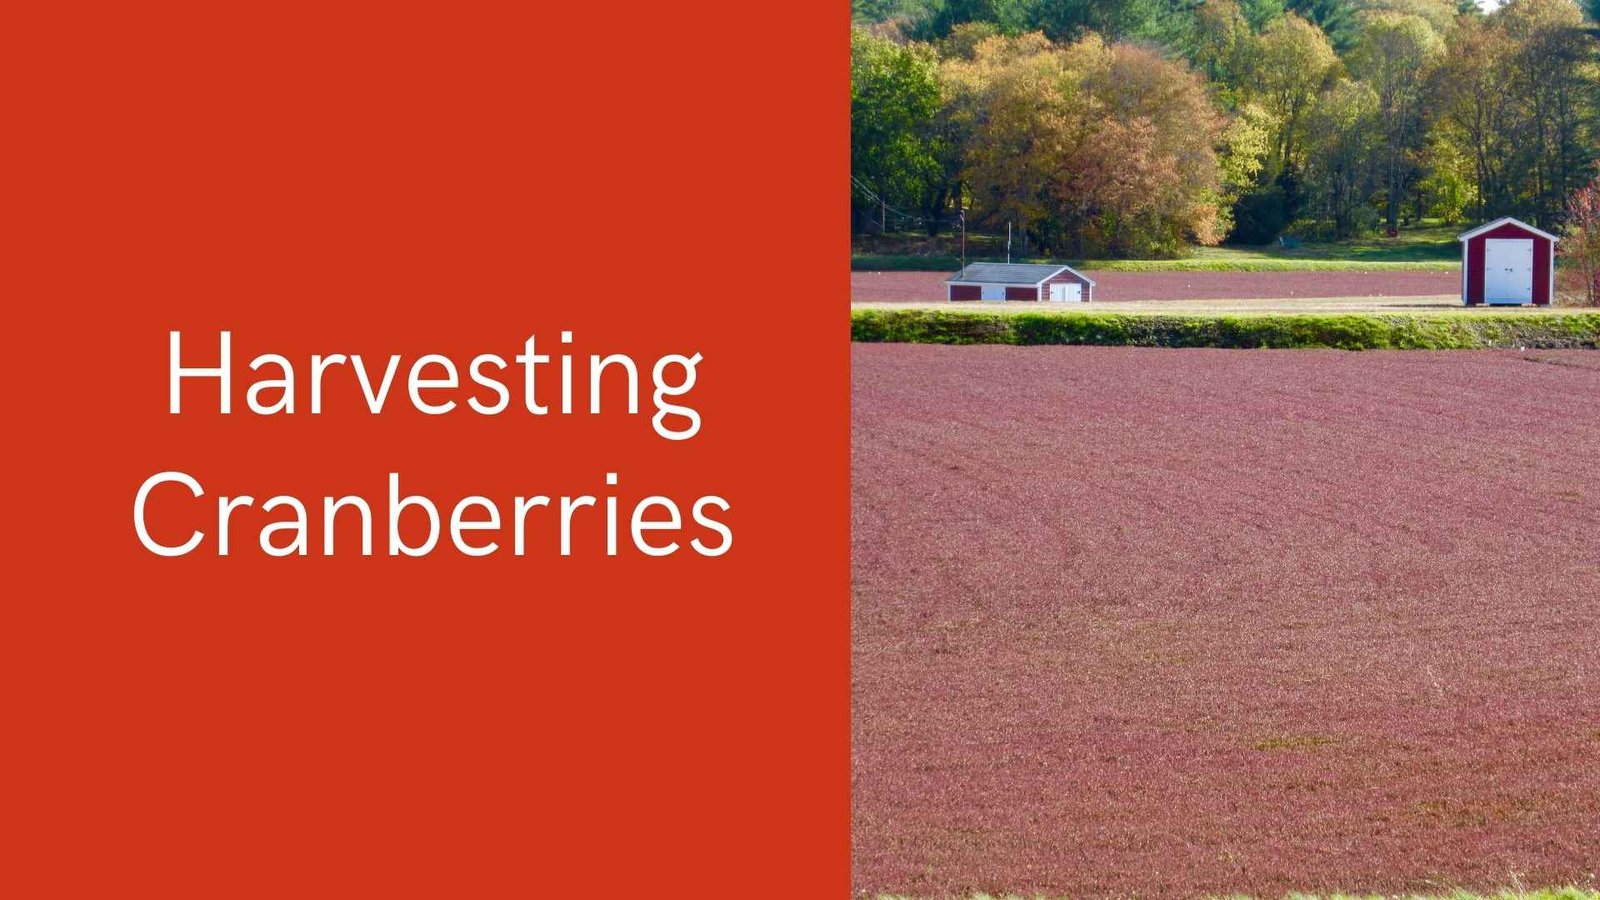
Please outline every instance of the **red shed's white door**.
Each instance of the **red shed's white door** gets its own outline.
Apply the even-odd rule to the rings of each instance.
[[[1082,302],[1082,285],[1075,283],[1054,283],[1049,285],[1049,300],[1057,302]]]
[[[1485,239],[1485,301],[1490,304],[1499,303],[1523,304],[1532,303],[1533,271],[1533,241],[1529,239]]]

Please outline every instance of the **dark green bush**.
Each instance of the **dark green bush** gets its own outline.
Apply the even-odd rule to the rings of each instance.
[[[922,310],[860,309],[852,310],[852,340],[860,342],[898,342],[960,344],[1055,344],[1112,346],[1369,350],[1373,349],[1600,348],[1600,313],[1554,315],[1473,313],[1418,315],[1339,314],[1333,315],[1148,315],[1084,312],[1056,313]]]

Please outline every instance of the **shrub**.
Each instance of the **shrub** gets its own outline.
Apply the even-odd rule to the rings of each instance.
[[[1405,316],[1368,314],[1306,315],[1143,315],[1085,312],[1065,313],[860,309],[852,311],[851,326],[853,341],[958,344],[1044,344],[1245,349],[1372,349],[1600,348],[1600,313],[1559,315],[1472,313]]]

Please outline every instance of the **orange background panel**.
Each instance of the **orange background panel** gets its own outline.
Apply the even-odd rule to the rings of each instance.
[[[19,228],[8,267],[10,438],[3,643],[7,823],[0,893],[13,896],[583,896],[751,893],[813,897],[847,891],[847,411],[843,197],[846,73],[843,10],[628,3],[606,5],[108,5],[25,9],[6,29],[13,152],[6,207]],[[702,434],[679,444],[657,438],[644,414],[534,418],[522,413],[428,417],[412,411],[398,372],[388,413],[366,414],[350,375],[331,383],[326,413],[264,418],[244,411],[218,416],[211,387],[187,388],[183,415],[166,414],[167,331],[183,330],[186,363],[210,363],[222,328],[232,330],[236,372],[256,353],[281,353],[303,366],[313,353],[422,354],[513,356],[530,333],[547,353],[571,329],[576,353],[703,354],[697,387],[682,400],[703,414]],[[557,557],[548,533],[523,557],[464,558],[447,544],[421,560],[384,556],[381,508],[387,471],[446,506],[465,495],[602,494],[606,470],[620,473],[619,498],[725,496],[735,546],[718,560],[692,555],[604,558],[600,531],[580,534],[573,558]],[[164,468],[193,474],[209,494],[191,502],[170,486],[156,517],[171,535],[207,526],[216,494],[365,495],[375,503],[377,557],[321,556],[314,506],[310,558],[268,559],[250,527],[234,534],[235,555],[159,559],[138,545],[130,512],[139,483]]]

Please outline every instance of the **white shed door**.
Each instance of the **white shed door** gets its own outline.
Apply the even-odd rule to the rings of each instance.
[[[1005,285],[995,285],[985,284],[981,286],[981,299],[985,301],[1005,300]]]
[[[1082,302],[1082,285],[1077,283],[1053,283],[1049,285],[1050,291],[1049,297],[1051,301],[1060,302]]]
[[[1485,239],[1485,302],[1490,303],[1503,303],[1524,304],[1532,302],[1533,263],[1533,241],[1529,239]]]

